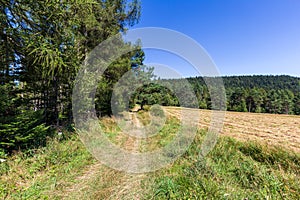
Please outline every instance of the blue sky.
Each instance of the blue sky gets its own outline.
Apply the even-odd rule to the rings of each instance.
[[[187,1],[179,0],[142,0],[142,15],[139,23],[132,28],[151,27],[160,27],[172,29],[183,33],[197,41],[209,54],[217,65],[221,75],[238,75],[269,74],[276,75],[285,74],[300,77],[300,0],[191,0]],[[194,71],[192,66],[182,59],[172,54],[156,50],[145,50],[146,54],[146,58],[145,63],[158,63],[168,65],[176,70],[185,77],[199,75]]]

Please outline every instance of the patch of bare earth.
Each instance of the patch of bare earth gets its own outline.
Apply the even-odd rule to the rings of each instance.
[[[142,181],[146,178],[146,174],[139,174],[131,173],[133,174],[126,173],[119,185],[117,185],[114,187],[109,199],[129,199],[127,200],[136,199],[143,199],[143,198],[145,191],[142,187]],[[141,144],[141,139],[127,135],[127,137],[126,141],[122,147],[128,151],[136,153],[140,152]],[[137,129],[141,128],[141,124],[135,113],[130,113],[131,122],[133,123],[133,127]],[[134,170],[136,163],[134,159],[130,160],[130,161],[133,168]]]
[[[220,135],[225,135],[233,137],[239,140],[245,141],[252,140],[265,143],[269,145],[278,145],[285,148],[290,149],[297,152],[300,152],[300,116],[290,115],[286,115],[254,113],[226,112],[223,129]],[[211,118],[212,111],[208,110],[191,109],[187,108],[169,107],[164,107],[167,114],[180,118],[181,113],[181,109],[188,109],[192,116],[196,113],[200,113],[200,119],[197,125],[201,128],[207,128],[210,126]]]

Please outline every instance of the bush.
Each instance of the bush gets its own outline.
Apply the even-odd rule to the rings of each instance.
[[[45,143],[46,135],[48,135],[50,129],[43,122],[43,111],[34,111],[27,108],[29,103],[24,101],[21,97],[17,95],[19,91],[14,84],[7,84],[3,85],[0,85],[0,138],[0,152],[4,152],[8,153],[13,150],[17,150],[22,149],[43,145]]]
[[[163,117],[164,117],[164,112],[161,107],[160,105],[156,104],[152,106],[151,107],[150,112],[152,116]]]
[[[43,112],[41,111],[26,111],[22,111],[22,113],[10,118],[10,120],[1,120],[0,125],[0,148],[6,150],[4,151],[9,152],[13,150],[24,149],[42,145],[46,142],[46,136],[50,133],[50,129],[41,121]]]

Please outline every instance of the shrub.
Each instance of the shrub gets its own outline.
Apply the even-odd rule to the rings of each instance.
[[[43,122],[43,110],[35,111],[31,110],[23,106],[29,107],[28,102],[24,102],[22,98],[16,94],[19,92],[15,85],[11,84],[7,84],[3,85],[0,85],[0,137],[0,151],[8,153],[14,150],[29,148],[35,146],[39,146],[45,143],[46,135],[48,135],[50,129]]]
[[[163,117],[164,117],[164,112],[160,106],[161,105],[154,104],[156,105],[151,106],[150,113],[152,116]]]

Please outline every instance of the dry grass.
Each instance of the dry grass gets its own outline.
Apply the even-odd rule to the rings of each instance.
[[[123,199],[142,199],[148,189],[142,186],[142,184],[145,180],[147,178],[145,174],[132,174],[118,171],[110,168],[98,162],[88,166],[70,183],[70,182],[61,190],[49,196],[53,199]],[[117,126],[115,118],[101,118],[101,125],[104,131],[113,143],[130,152],[139,152],[141,147],[140,140],[125,133]],[[132,121],[134,126],[139,127],[140,123],[135,114],[130,114],[130,121]],[[151,188],[148,184],[149,188]]]
[[[254,140],[260,142],[266,143],[270,145],[280,146],[300,153],[300,116],[291,115],[287,115],[252,113],[230,112],[226,112],[223,129],[222,131],[222,135],[230,136],[242,141]],[[190,109],[186,108],[170,107],[164,107],[165,111],[170,115],[180,117],[180,109],[188,109],[191,114],[191,116],[196,113],[200,113],[200,120],[198,124],[199,128],[207,128],[210,126],[211,116],[212,111],[208,110]]]

